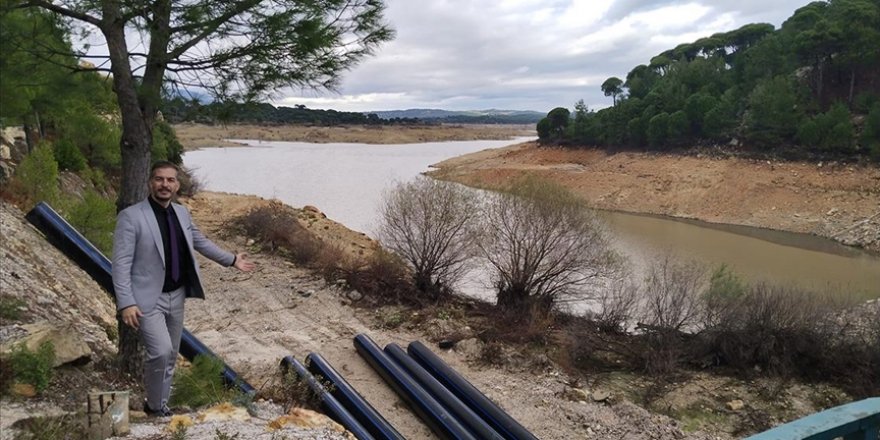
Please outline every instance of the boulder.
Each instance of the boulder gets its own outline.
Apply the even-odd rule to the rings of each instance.
[[[483,349],[485,344],[477,338],[470,338],[459,341],[455,346],[454,350],[459,353],[470,359],[479,359],[482,355]]]
[[[86,362],[91,359],[92,351],[72,325],[56,326],[48,322],[39,322],[31,324],[22,325],[19,327],[27,332],[21,337],[4,341],[0,348],[0,353],[5,354],[9,352],[16,346],[23,343],[30,351],[36,351],[45,341],[52,342],[55,353],[54,368],[72,362]]]
[[[731,410],[732,411],[739,411],[743,409],[745,405],[743,401],[739,399],[735,399],[726,403],[727,408]]]

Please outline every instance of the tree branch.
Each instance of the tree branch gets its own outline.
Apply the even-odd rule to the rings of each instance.
[[[71,18],[89,23],[101,29],[102,27],[102,21],[99,19],[90,15],[72,10],[43,0],[30,0],[21,4],[21,7],[39,7],[59,14]]]

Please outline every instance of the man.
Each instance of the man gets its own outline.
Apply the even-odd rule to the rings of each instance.
[[[205,237],[195,225],[187,209],[172,201],[180,186],[178,178],[179,168],[173,163],[162,161],[154,164],[150,173],[148,198],[121,211],[118,216],[114,237],[112,274],[117,304],[123,322],[138,331],[146,352],[144,371],[144,384],[146,399],[144,410],[150,415],[167,416],[171,414],[167,404],[184,322],[184,299],[188,297],[204,298],[204,293],[193,251],[197,251],[208,258],[224,266],[232,266],[246,273],[255,267],[245,253],[235,255],[220,248]]]

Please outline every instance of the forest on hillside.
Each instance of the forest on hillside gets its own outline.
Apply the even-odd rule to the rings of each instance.
[[[777,29],[771,24],[748,24],[732,31],[719,33],[674,47],[651,58],[649,63],[636,66],[623,78],[609,77],[600,87],[613,101],[613,107],[591,112],[580,100],[572,111],[563,107],[554,108],[536,126],[542,142],[576,147],[592,146],[659,150],[663,151],[704,146],[724,145],[741,152],[773,155],[788,158],[869,158],[880,162],[880,0],[832,0],[813,2],[799,9]]]

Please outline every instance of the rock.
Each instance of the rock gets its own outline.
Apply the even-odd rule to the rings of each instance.
[[[363,294],[361,293],[357,290],[352,290],[348,292],[347,292],[346,296],[350,301],[355,302],[359,301],[363,298]]]
[[[446,350],[446,349],[450,349],[454,347],[456,343],[456,341],[452,340],[442,340],[438,342],[438,348]]]
[[[255,244],[255,240],[253,239],[248,239],[246,242],[246,246],[253,246]]]
[[[185,429],[194,425],[192,418],[186,415],[172,415],[171,420],[166,428],[167,431],[172,432],[176,432],[181,429]]]
[[[732,411],[739,411],[743,409],[745,405],[743,401],[739,399],[735,399],[726,403],[727,408],[731,410]]]
[[[20,383],[14,383],[11,388],[12,393],[18,396],[29,398],[36,396],[36,390],[34,386],[30,384]]]
[[[0,145],[0,160],[11,160],[11,151],[8,145]]]
[[[288,414],[281,416],[269,423],[267,427],[273,430],[277,430],[289,425],[305,428],[329,428],[337,432],[342,432],[346,431],[343,427],[325,415],[307,409],[295,407],[290,410]]]
[[[588,401],[590,396],[588,392],[580,388],[567,388],[564,393],[564,397],[570,401],[579,402],[583,402]]]
[[[454,350],[468,358],[475,359],[481,357],[485,344],[477,338],[470,338],[458,342],[455,346]]]
[[[19,339],[9,340],[0,345],[0,353],[7,353],[19,344],[23,344],[31,351],[37,351],[44,342],[51,342],[54,348],[55,358],[53,368],[72,362],[87,361],[91,359],[92,352],[90,348],[81,338],[79,334],[70,324],[57,328],[47,322],[40,322],[32,324],[22,325],[21,328],[27,331],[27,335]]]
[[[828,216],[832,216],[836,214],[839,210],[836,208],[832,208],[825,214]]]
[[[226,402],[212,407],[200,413],[197,419],[201,423],[212,421],[246,421],[250,419],[250,416],[245,408],[235,406],[230,403]]]
[[[4,183],[10,179],[14,174],[14,167],[9,162],[5,161],[0,161],[0,183]]]
[[[594,390],[591,396],[593,401],[598,402],[603,402],[607,401],[610,397],[610,393],[604,390]]]

